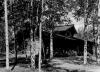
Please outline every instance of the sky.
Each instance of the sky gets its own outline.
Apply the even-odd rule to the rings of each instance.
[[[74,24],[77,31],[79,28],[85,27],[84,26],[84,18],[81,18],[81,20],[77,22],[74,18],[73,16],[75,16],[71,13],[73,12],[69,12],[68,14],[68,18],[70,18],[72,22],[71,24]]]
[[[72,11],[68,13],[67,17],[70,18],[71,22],[72,20],[71,24],[75,24],[74,25],[77,31],[79,28],[85,27],[84,26],[84,18],[81,18],[81,20],[77,22],[74,18],[73,16],[75,15],[71,12],[75,12],[74,11],[73,9]],[[44,9],[48,10],[48,8],[49,7],[45,6],[46,8]],[[79,6],[78,8],[80,8]]]

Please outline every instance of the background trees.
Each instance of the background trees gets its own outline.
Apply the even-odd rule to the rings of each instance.
[[[78,21],[80,21],[82,17],[83,18],[86,19],[85,22],[86,20],[85,24],[84,29],[85,27],[84,32],[83,30],[81,34],[80,32],[78,36],[82,35],[81,36],[81,38],[85,38],[90,40],[92,39],[96,39],[97,35],[93,36],[95,30],[94,26],[98,26],[98,23],[97,8],[98,10],[97,3],[99,1],[95,0],[62,0],[64,1],[60,0],[46,0],[44,1],[44,5],[43,6],[44,10],[43,15],[42,12],[41,1],[34,0],[33,3],[32,7],[30,3],[30,1],[26,0],[17,0],[15,1],[11,4],[12,3],[8,2],[8,14],[9,30],[9,39],[10,43],[13,43],[14,45],[14,39],[16,40],[15,42],[18,42],[18,39],[19,35],[17,38],[18,33],[22,33],[23,37],[22,42],[23,42],[26,37],[24,37],[25,33],[24,35],[24,30],[28,29],[30,33],[30,29],[33,29],[34,32],[37,31],[38,28],[36,28],[37,27],[39,27],[39,23],[41,22],[41,16],[42,14],[43,16],[43,23],[42,21],[43,26],[43,30],[50,32],[51,30],[51,38],[52,36],[53,29],[56,25],[60,24],[64,24],[65,20],[66,21],[65,26],[66,24],[70,24],[72,23],[71,19],[66,16],[71,12],[72,12],[74,16],[73,17]],[[0,43],[2,44],[1,50],[4,46],[3,45],[5,45],[4,43],[5,41],[4,38],[4,31],[3,18],[1,18],[3,15],[4,14],[3,9],[3,2],[2,0],[0,5],[1,5],[0,9],[1,15],[0,17],[2,22],[1,21],[0,28],[1,35],[0,38],[1,36],[0,42],[3,41],[4,41],[4,42]],[[93,25],[93,32],[92,29],[90,33],[90,30],[88,33],[87,28],[88,25]],[[22,43],[17,43],[17,45],[21,45]],[[28,20],[29,24],[24,23],[27,22]],[[87,37],[82,37],[83,35],[83,34]],[[86,7],[87,2],[88,2],[88,6]],[[85,14],[87,14],[86,18],[85,18]],[[14,33],[15,36],[14,37],[12,33]],[[35,27],[35,31],[34,28],[34,26]],[[36,36],[35,34],[34,36]],[[29,35],[30,37],[30,34]],[[93,38],[94,37],[96,38]],[[52,46],[52,43],[51,44]]]

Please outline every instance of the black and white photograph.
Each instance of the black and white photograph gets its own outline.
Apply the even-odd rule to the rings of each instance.
[[[100,72],[100,0],[0,0],[0,72]]]

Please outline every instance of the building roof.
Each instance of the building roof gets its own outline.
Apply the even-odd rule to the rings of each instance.
[[[63,26],[56,26],[54,29],[54,31],[65,31],[73,27],[75,25],[65,25]]]

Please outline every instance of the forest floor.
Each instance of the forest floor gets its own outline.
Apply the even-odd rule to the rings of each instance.
[[[98,66],[96,65],[96,61],[92,59],[88,59],[88,61],[87,65],[83,65],[83,56],[79,57],[81,56],[74,57],[76,56],[72,57],[56,57],[52,59],[48,60],[47,64],[42,64],[42,72],[100,72],[100,66]],[[18,64],[13,68],[15,69],[11,70],[14,64],[15,58],[14,60],[14,55],[10,56],[10,69],[9,67],[10,71],[9,72],[38,72],[38,69],[37,69],[34,71],[29,67],[29,62],[26,62],[25,58],[25,54],[23,55],[18,55]],[[5,67],[5,58],[1,58],[3,59],[0,59],[0,72],[6,72]]]

